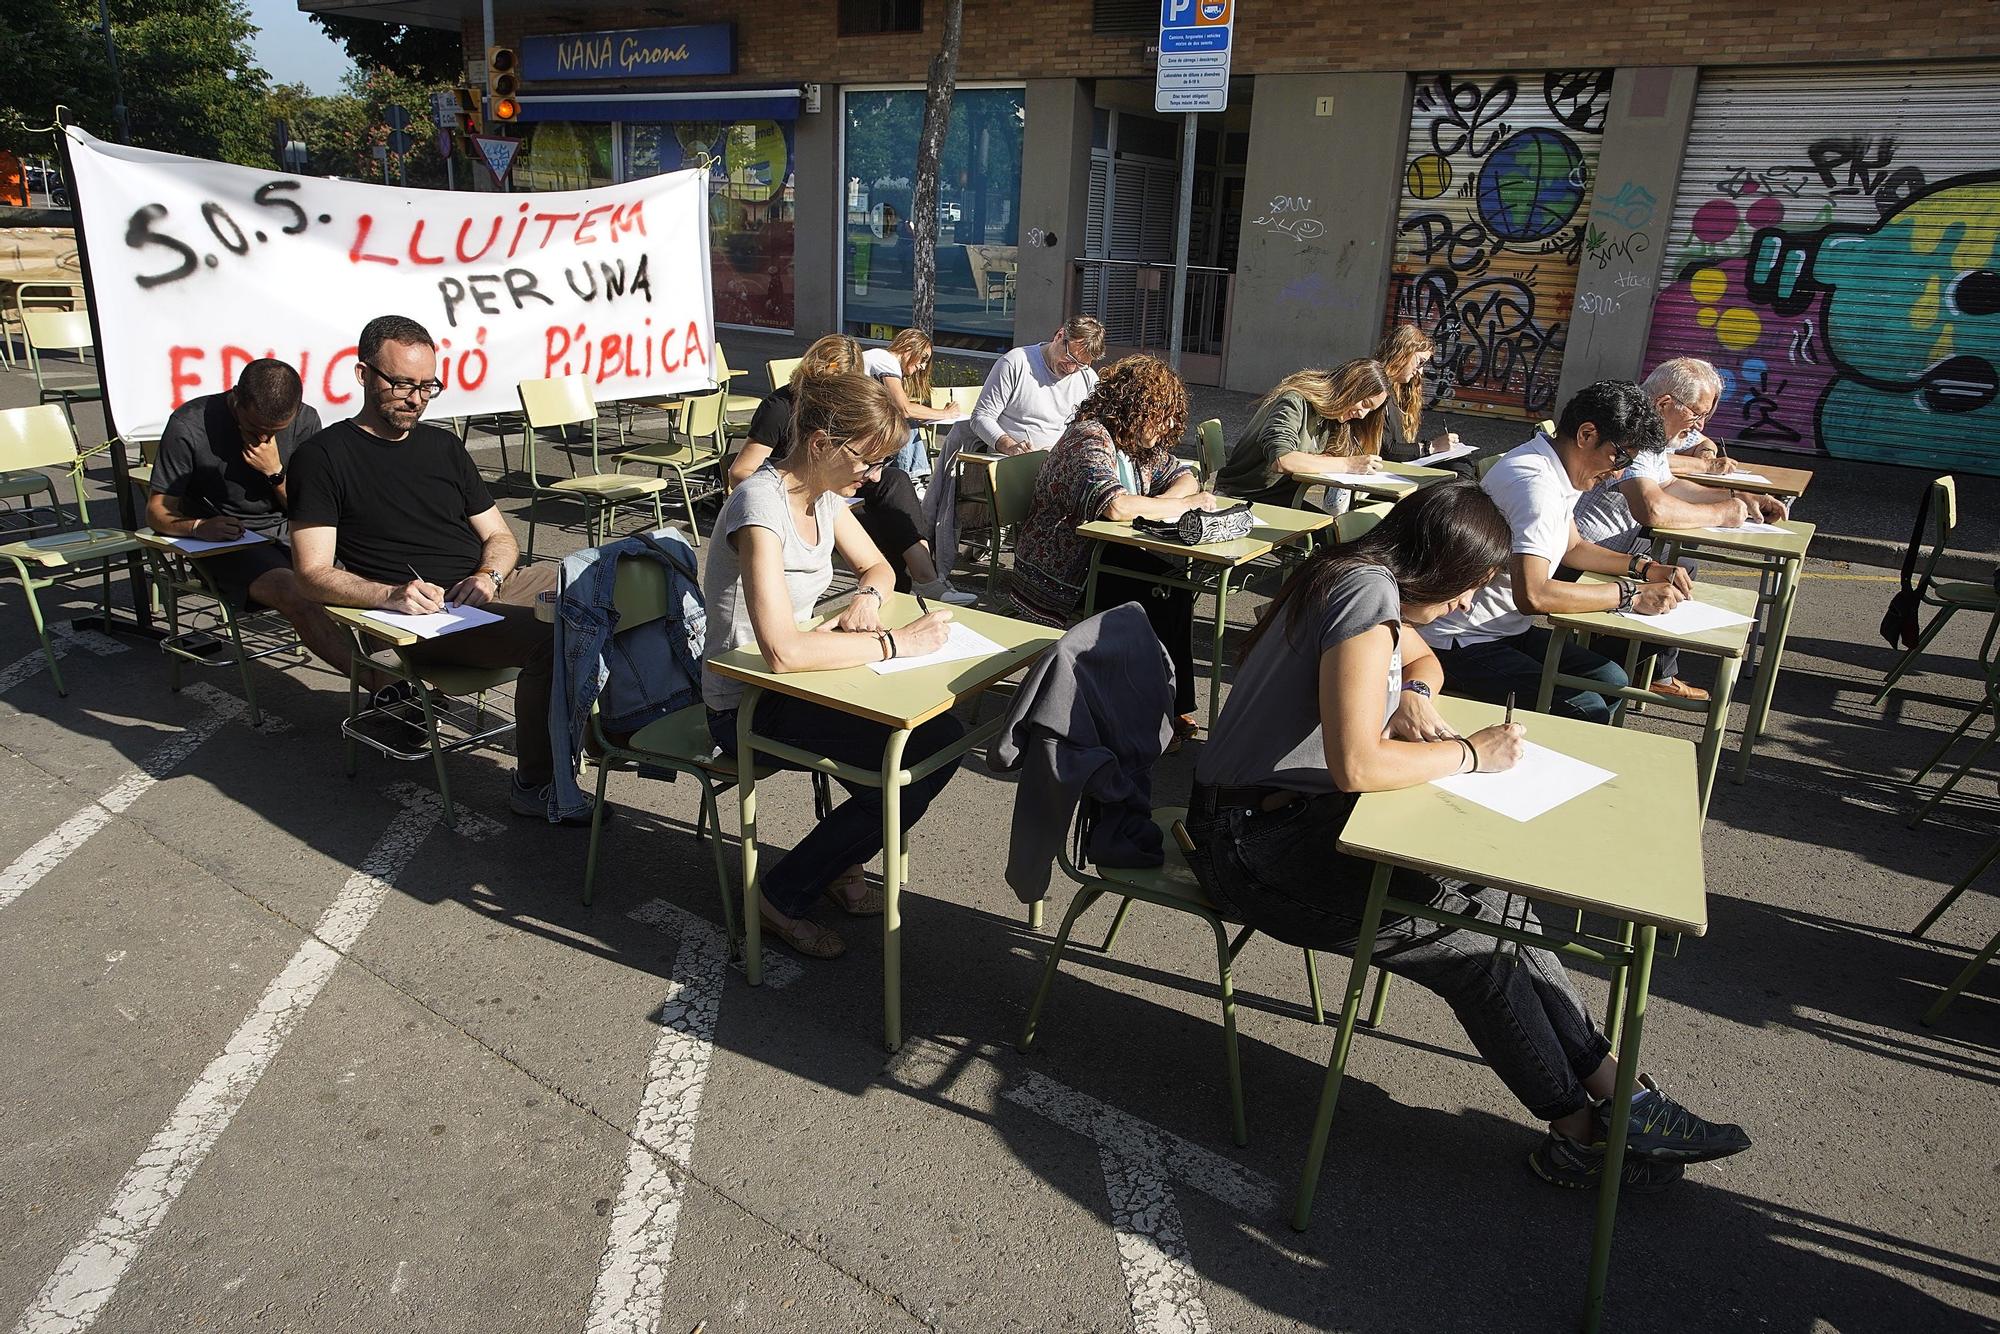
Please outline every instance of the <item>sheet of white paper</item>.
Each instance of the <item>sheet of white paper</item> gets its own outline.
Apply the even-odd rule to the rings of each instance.
[[[1523,758],[1514,768],[1498,773],[1465,774],[1432,780],[1435,786],[1520,822],[1527,822],[1617,776],[1611,772],[1531,742],[1524,742]]]
[[[432,639],[442,635],[499,621],[501,617],[480,607],[460,605],[447,607],[441,612],[421,615],[372,610],[363,614],[388,626],[414,634],[423,639]]]
[[[1697,634],[1732,626],[1752,623],[1752,617],[1722,608],[1692,600],[1686,600],[1664,613],[1648,615],[1630,611],[1613,613],[1646,624],[1658,630],[1679,634]]]
[[[1764,483],[1769,484],[1771,479],[1764,475],[1750,471],[1738,470],[1716,476],[1715,480],[1730,481],[1742,481]]]
[[[927,666],[988,656],[1002,652],[1002,646],[957,621],[947,625],[948,637],[945,646],[932,653],[916,657],[903,657],[867,664],[877,674],[890,674]]]
[[[1737,526],[1709,526],[1704,531],[1726,534],[1763,535],[1785,535],[1790,531],[1778,525],[1760,522],[1746,522]]]
[[[938,427],[950,427],[969,419],[965,413],[933,419],[926,424]]]
[[[169,539],[172,544],[188,554],[197,554],[216,550],[247,546],[268,540],[264,535],[253,530],[247,530],[236,539],[225,541],[211,541],[188,537],[182,537]]]
[[[1462,443],[1438,451],[1421,456],[1411,461],[1414,466],[1427,466],[1456,459],[1474,453],[1476,446]]]
[[[1389,473],[1344,473],[1340,474],[1300,474],[1298,480],[1311,485],[1321,485],[1347,489],[1413,490],[1419,485],[1416,480]]]

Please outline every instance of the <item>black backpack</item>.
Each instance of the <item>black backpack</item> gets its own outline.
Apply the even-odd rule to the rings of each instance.
[[[1926,484],[1910,542],[1905,553],[1901,570],[1901,590],[1893,596],[1880,624],[1880,632],[1892,648],[1914,649],[1921,635],[1920,616],[1924,594],[1932,583],[1928,569],[1921,581],[1912,584],[1919,552],[1926,545],[1926,533],[1933,488]],[[2000,587],[2000,569],[1995,570],[1996,587]]]

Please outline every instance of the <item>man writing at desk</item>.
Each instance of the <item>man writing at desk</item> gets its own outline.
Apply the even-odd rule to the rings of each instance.
[[[1512,533],[1510,562],[1465,607],[1420,627],[1458,693],[1491,702],[1537,696],[1551,632],[1533,625],[1529,617],[1553,613],[1630,610],[1653,615],[1677,605],[1692,588],[1685,570],[1612,551],[1580,537],[1573,515],[1579,496],[1600,480],[1631,466],[1641,455],[1660,453],[1666,443],[1658,413],[1636,384],[1602,380],[1575,395],[1563,409],[1554,440],[1539,434],[1502,457],[1480,484],[1506,517]],[[1619,690],[1629,683],[1620,665],[1574,643],[1565,648],[1559,665],[1562,675],[1589,678]],[[1553,697],[1554,712],[1588,721],[1610,722],[1611,704],[1593,691],[1564,688]],[[1616,583],[1571,583],[1557,577],[1558,567],[1618,576]]]
[[[516,768],[509,805],[520,816],[546,816],[554,769],[549,734],[549,700],[553,670],[553,634],[532,611],[537,594],[554,588],[554,570],[516,570],[518,545],[464,448],[453,434],[418,419],[441,389],[434,341],[420,323],[395,315],[370,321],[358,339],[355,372],[362,404],[354,417],[323,430],[300,447],[293,466],[294,563],[307,595],[321,604],[419,614],[435,613],[448,605],[481,606],[502,620],[442,635],[405,651],[420,668],[430,664],[520,668],[515,694]]]

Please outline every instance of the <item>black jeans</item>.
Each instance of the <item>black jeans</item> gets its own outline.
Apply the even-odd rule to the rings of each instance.
[[[785,855],[758,874],[762,893],[775,909],[792,918],[806,914],[838,875],[882,852],[883,793],[876,787],[843,783],[849,796]],[[867,769],[879,769],[891,728],[788,696],[772,693],[760,697],[753,726],[759,735],[797,746],[836,761]],[[904,767],[912,767],[962,739],[966,728],[948,712],[915,728],[904,751]],[[954,774],[960,762],[956,758],[927,777],[902,788],[900,813],[905,836]],[[726,755],[736,756],[738,712],[709,710],[710,734]],[[761,753],[756,757],[760,770],[799,768],[783,759]]]
[[[1582,1081],[1610,1055],[1610,1043],[1590,1022],[1585,1005],[1556,954],[1545,949],[1512,947],[1485,934],[1411,918],[1382,918],[1373,957],[1380,966],[1435,993],[1449,1004],[1478,1052],[1535,1118],[1550,1122],[1589,1105]],[[1196,784],[1186,823],[1197,850],[1188,859],[1215,902],[1244,923],[1290,945],[1353,954],[1374,864],[1336,851],[1336,841],[1354,803],[1349,794],[1306,795],[1272,812],[1218,804],[1211,789]],[[1497,890],[1398,867],[1392,874],[1390,893],[1396,897],[1488,922],[1539,932],[1538,922],[1527,902]]]
[[[1192,651],[1194,595],[1190,589],[1170,587],[1117,573],[1120,568],[1146,573],[1179,573],[1182,567],[1139,549],[1109,546],[1102,556],[1096,587],[1095,607],[1099,611],[1137,601],[1145,612],[1155,634],[1169,656],[1175,675],[1175,713],[1184,715],[1196,711],[1196,677]]]
[[[904,552],[917,542],[928,540],[928,526],[923,516],[922,505],[909,474],[899,467],[884,468],[879,478],[866,481],[857,493],[863,503],[855,510],[856,518],[894,570],[896,591],[910,591],[911,579],[904,562]],[[946,565],[939,562],[940,573],[949,573]]]

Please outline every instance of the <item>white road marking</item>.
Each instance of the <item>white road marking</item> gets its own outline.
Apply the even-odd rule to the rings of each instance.
[[[230,720],[241,715],[247,709],[244,700],[200,682],[185,691],[208,707],[184,729],[168,737],[135,769],[123,776],[105,795],[90,802],[0,871],[0,911],[4,909],[56,868],[115,817],[131,807],[143,795],[187,760],[200,745]]]
[[[722,932],[706,920],[657,898],[628,915],[633,919],[679,935],[680,943],[671,971],[668,994],[658,1014],[661,1033],[653,1053],[618,1196],[611,1211],[608,1240],[583,1328],[588,1334],[653,1334],[663,1312],[665,1276],[675,1242],[685,1174],[690,1166],[703,1089],[712,1060],[714,1036],[728,964],[728,946]],[[781,987],[803,975],[797,962],[766,953],[766,985]]]
[[[409,1261],[398,1261],[389,1289],[392,1295],[401,1293],[407,1285],[407,1276]]]
[[[90,1327],[113,1297],[121,1279],[254,1088],[279,1050],[374,916],[401,871],[442,818],[442,803],[434,792],[399,782],[385,792],[402,807],[251,1013],[193,1085],[116,1189],[103,1216],[52,1273],[16,1326],[16,1334],[75,1334]]]
[[[50,624],[51,648],[57,658],[63,658],[74,648],[80,648],[98,656],[105,656],[126,651],[125,645],[107,635],[92,630],[77,630],[62,624]],[[38,648],[0,670],[0,695],[47,669],[47,657]]]

